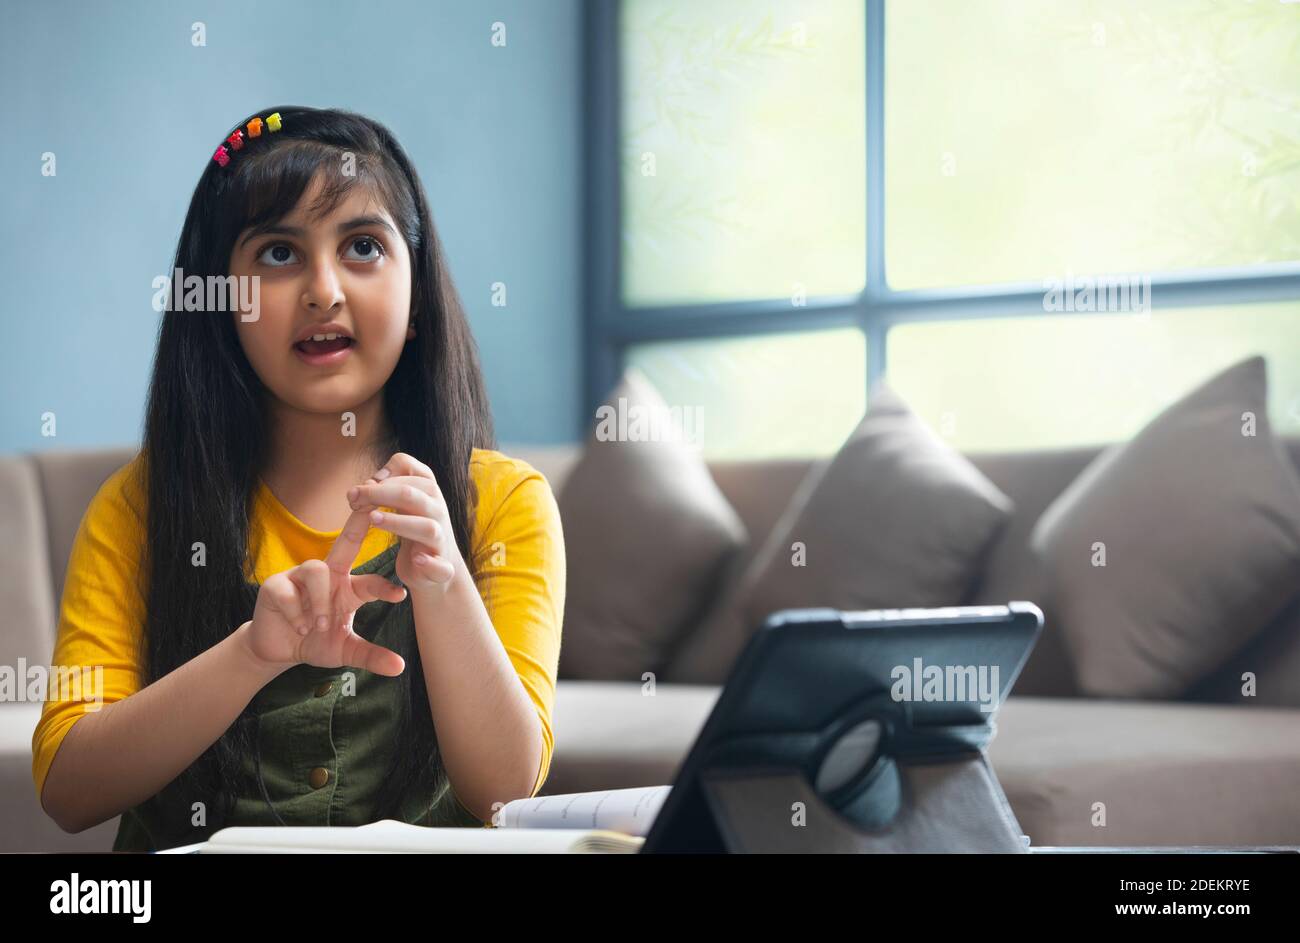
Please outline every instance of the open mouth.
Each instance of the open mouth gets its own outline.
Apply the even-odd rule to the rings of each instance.
[[[294,344],[294,348],[305,354],[314,356],[334,353],[352,346],[355,342],[349,337],[339,334],[331,334],[316,335]]]

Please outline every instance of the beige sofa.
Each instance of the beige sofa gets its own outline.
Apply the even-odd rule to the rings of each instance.
[[[1240,654],[1199,686],[1190,699],[1171,703],[1102,701],[1077,696],[1068,657],[1053,628],[1050,607],[1042,639],[999,717],[990,757],[1023,830],[1038,845],[1300,844],[1300,599],[1300,593],[1290,606]],[[65,567],[80,516],[100,482],[132,456],[134,449],[47,453],[0,458],[0,516],[6,535],[0,594],[9,621],[0,637],[0,665],[49,664]],[[669,783],[719,692],[716,687],[677,684],[662,675],[651,697],[638,684],[560,679],[554,718],[556,750],[544,794]],[[1026,551],[1026,537],[1040,513],[1098,452],[1097,448],[1048,452],[968,455],[975,465],[1017,503],[1015,515],[990,554],[981,585],[966,604],[1041,599],[1041,587]],[[76,835],[65,834],[40,810],[31,777],[31,739],[41,704],[0,702],[0,851],[109,850],[116,830],[116,819]],[[748,527],[754,547],[770,529],[809,466],[808,459],[710,463],[714,478]],[[580,447],[513,447],[503,443],[502,450],[527,460],[544,473],[558,495]],[[1244,667],[1258,674],[1258,697],[1242,699],[1237,679]],[[1300,468],[1300,438],[1284,441]],[[570,573],[570,579],[609,579],[611,575]]]

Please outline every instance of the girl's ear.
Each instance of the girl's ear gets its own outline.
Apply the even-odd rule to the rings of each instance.
[[[408,322],[408,326],[406,334],[406,337],[408,340],[414,338],[416,335],[415,329],[412,322]]]

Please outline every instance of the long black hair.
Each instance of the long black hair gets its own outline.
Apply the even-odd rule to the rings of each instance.
[[[355,185],[368,185],[392,216],[410,251],[414,337],[408,341],[384,390],[383,401],[391,437],[378,443],[377,463],[402,450],[428,465],[440,483],[461,557],[473,568],[471,521],[477,497],[470,474],[471,449],[496,447],[476,345],[446,264],[422,184],[403,149],[384,125],[349,111],[281,106],[262,109],[239,125],[279,112],[282,128],[250,139],[225,167],[209,158],[190,202],[172,268],[189,275],[227,277],[234,240],[246,227],[277,221],[291,212],[318,174],[325,185],[310,211],[326,213]],[[147,496],[147,537],[142,575],[147,602],[143,641],[146,684],[152,683],[217,643],[251,617],[257,593],[252,574],[249,522],[258,479],[268,452],[267,391],[242,350],[231,313],[172,311],[170,303],[162,318],[148,396],[141,467]],[[159,794],[171,829],[186,833],[192,802],[203,801],[213,827],[229,819],[244,758],[253,752],[252,713],[247,707],[229,730]],[[407,788],[429,775],[438,755],[424,678],[414,637],[403,641],[402,711],[390,770],[378,801],[379,818],[393,817]],[[206,566],[192,566],[192,544],[206,544]]]

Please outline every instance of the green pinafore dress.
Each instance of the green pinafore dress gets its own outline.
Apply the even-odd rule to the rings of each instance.
[[[379,819],[376,800],[397,748],[393,738],[402,706],[400,681],[353,667],[323,668],[300,663],[280,674],[254,697],[250,708],[258,716],[257,755],[245,757],[241,791],[224,826],[279,826],[275,813],[289,826],[360,826]],[[216,828],[210,825],[167,828],[166,822],[193,822],[193,809],[163,809],[165,790],[122,814],[113,851],[155,851],[206,840]],[[464,808],[439,763],[401,802],[400,821],[426,826],[483,828],[486,824]],[[396,651],[415,631],[410,605],[374,601],[356,610],[353,630],[363,638]],[[357,575],[375,572],[393,581],[398,544],[352,570]],[[274,807],[274,813],[259,788],[256,763],[259,757],[262,782]],[[419,670],[408,658],[406,670]]]

